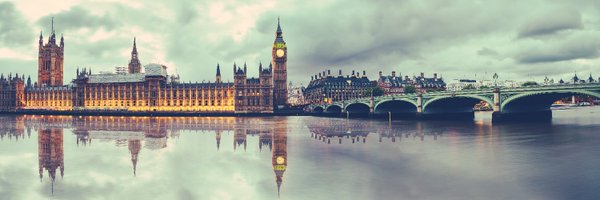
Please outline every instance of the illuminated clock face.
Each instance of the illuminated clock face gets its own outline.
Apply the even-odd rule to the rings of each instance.
[[[284,158],[281,156],[277,157],[276,160],[277,164],[283,164],[285,162],[285,158]]]
[[[285,53],[283,49],[278,49],[276,52],[276,56],[278,57],[282,57],[286,54]]]

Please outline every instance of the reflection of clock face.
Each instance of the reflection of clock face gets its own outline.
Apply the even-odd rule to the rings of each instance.
[[[276,56],[278,57],[282,57],[286,54],[285,53],[283,49],[278,49],[276,52]]]
[[[276,160],[277,164],[283,164],[285,162],[285,158],[284,158],[281,156],[277,157]]]

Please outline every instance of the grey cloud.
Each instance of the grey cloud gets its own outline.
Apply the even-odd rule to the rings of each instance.
[[[496,56],[500,54],[496,51],[492,49],[485,47],[484,47],[476,52],[478,53],[476,54],[483,56]]]
[[[0,18],[3,20],[0,20],[0,43],[3,46],[20,47],[25,46],[30,44],[30,42],[35,40],[34,37],[35,34],[32,30],[28,23],[20,12],[16,10],[14,4],[11,2],[0,2]]]
[[[488,48],[489,47],[484,47],[477,51],[477,55],[481,55],[480,56],[492,58],[498,60],[502,60],[506,58],[507,57],[503,55],[494,49]]]
[[[105,14],[101,16],[91,14],[90,10],[87,9],[80,6],[74,6],[68,10],[60,12],[55,14],[51,14],[40,18],[37,22],[40,26],[49,28],[52,19],[54,16],[54,23],[55,29],[59,29],[63,31],[76,30],[82,28],[89,28],[91,29],[104,28],[107,30],[111,30],[115,28],[121,24],[115,17],[108,14]]]
[[[526,0],[517,2],[495,1],[464,2],[435,0],[426,2],[396,1],[331,1],[318,3],[293,0],[285,3],[278,2],[274,8],[261,13],[257,20],[241,41],[236,41],[222,25],[214,23],[208,14],[211,2],[193,1],[180,1],[165,3],[161,1],[146,2],[139,7],[116,3],[78,3],[65,11],[54,14],[48,14],[35,22],[49,28],[50,17],[54,16],[58,32],[64,32],[67,45],[65,64],[65,80],[71,78],[75,66],[92,66],[97,73],[97,66],[124,66],[128,58],[122,56],[123,48],[130,48],[132,35],[122,34],[133,27],[143,33],[150,34],[159,41],[142,41],[138,36],[138,49],[143,63],[155,62],[158,55],[148,55],[153,51],[165,55],[166,62],[174,64],[183,81],[214,80],[215,63],[220,62],[224,80],[232,80],[231,70],[233,62],[248,62],[250,76],[256,76],[259,60],[267,65],[271,58],[271,45],[273,41],[277,16],[281,16],[284,38],[288,44],[288,79],[296,83],[310,80],[309,76],[327,68],[349,70],[367,70],[367,75],[374,75],[380,70],[386,72],[393,70],[410,74],[422,71],[427,74],[436,73],[461,77],[494,69],[512,79],[522,78],[524,73],[511,73],[516,69],[539,70],[554,62],[583,58],[596,58],[597,50],[589,45],[579,50],[565,42],[574,35],[599,29],[596,1],[580,0],[551,4]],[[99,42],[88,42],[89,35],[77,35],[80,28],[90,28],[90,35],[103,28],[114,31],[116,37]],[[235,12],[238,6],[256,3],[244,1],[225,5],[225,10]],[[163,44],[164,49],[149,49],[148,44],[155,42]],[[32,31],[28,41],[34,44],[36,31]],[[231,17],[236,18],[247,17],[243,12]],[[36,64],[32,63],[31,72],[35,73]],[[11,70],[0,69],[5,73]]]
[[[586,58],[590,59],[599,57],[600,43],[598,42],[598,37],[592,36],[576,36],[576,37],[553,43],[550,42],[536,45],[532,47],[523,49],[518,52],[515,58],[519,63],[528,64],[545,63],[565,61]]]
[[[31,76],[31,78],[37,78],[37,60],[19,60],[0,58],[0,73],[4,74],[5,76],[10,73],[14,74],[17,73],[21,75],[21,74],[25,74],[25,76]]]
[[[556,9],[549,12],[544,13],[528,21],[522,26],[518,36],[521,38],[528,37],[544,35],[552,34],[560,31],[572,29],[579,29],[583,28],[581,20],[581,15],[578,11],[574,10],[566,9]]]

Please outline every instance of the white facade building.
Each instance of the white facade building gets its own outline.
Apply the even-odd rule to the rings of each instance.
[[[306,103],[303,92],[305,87],[301,85],[299,86],[294,86],[291,81],[288,86],[288,104],[292,106],[305,105]]]

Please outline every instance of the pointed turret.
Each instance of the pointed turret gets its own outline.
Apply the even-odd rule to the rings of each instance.
[[[137,48],[136,41],[136,37],[134,37],[133,44],[132,54],[135,54],[133,53],[137,54]]]
[[[234,61],[233,69],[234,75],[237,73],[237,69],[236,64]]]
[[[60,47],[64,47],[64,38],[62,33],[61,32],[60,46]]]
[[[40,31],[39,42],[39,47],[40,49],[43,45],[43,36],[42,31]]]
[[[136,37],[134,37],[132,50],[131,53],[131,58],[130,62],[128,66],[128,71],[130,74],[141,73],[141,62],[139,61],[136,42]]]
[[[56,44],[55,32],[54,27],[54,23],[53,18],[52,16],[51,27],[51,32],[49,40],[49,43]]]
[[[217,64],[216,79],[216,83],[221,83],[221,77],[220,66],[218,62]]]
[[[219,63],[217,63],[217,69],[216,76],[221,76],[220,67]]]
[[[278,17],[277,31],[276,32],[278,37],[279,35],[279,38],[282,34],[282,32],[280,24],[280,17]]]
[[[275,33],[276,36],[275,41],[274,43],[277,44],[285,44],[285,41],[283,39],[283,35],[280,24],[280,19],[278,16],[278,20],[277,29]],[[282,47],[284,46],[279,45]]]

